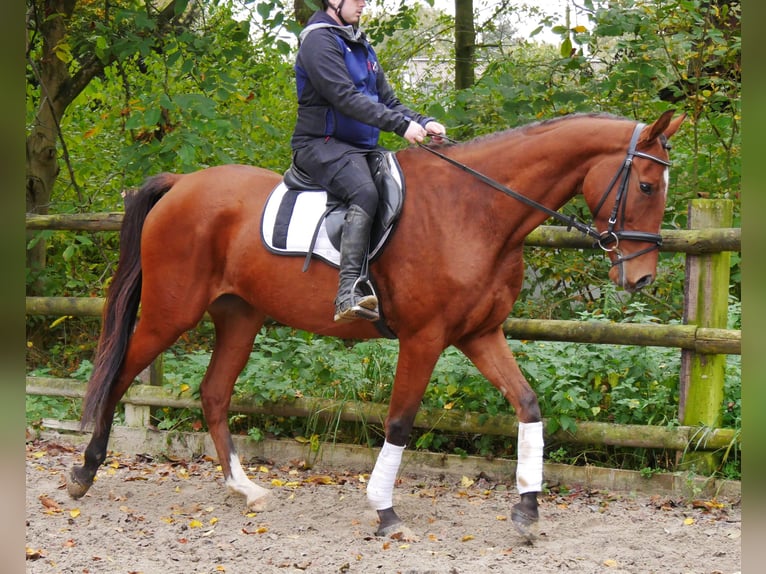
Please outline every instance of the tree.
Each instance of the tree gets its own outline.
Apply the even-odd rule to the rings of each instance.
[[[475,79],[475,61],[476,35],[473,10],[473,0],[455,0],[455,89],[460,90],[473,86]]]
[[[171,0],[163,6],[129,0],[94,2],[79,2],[75,0],[27,0],[26,26],[27,30],[26,54],[29,84],[36,111],[26,138],[26,212],[38,214],[47,214],[59,168],[59,144],[69,171],[70,183],[77,190],[77,181],[71,165],[67,161],[67,150],[61,129],[61,121],[67,109],[93,78],[103,74],[105,67],[130,57],[140,55],[153,47],[155,41],[164,35],[188,24],[191,19],[185,9],[188,0]],[[40,240],[27,252],[27,269],[38,270],[45,268],[45,242]],[[33,293],[39,289],[39,284],[32,288]]]

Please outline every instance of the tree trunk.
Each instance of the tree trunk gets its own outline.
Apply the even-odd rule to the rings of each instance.
[[[40,103],[34,123],[26,140],[26,209],[27,213],[42,214],[48,213],[52,190],[59,171],[56,143],[58,135],[58,123],[69,101],[63,102],[60,96],[63,87],[69,79],[68,65],[58,57],[55,50],[66,35],[66,21],[71,15],[75,5],[75,0],[46,0],[36,5],[43,13],[37,15],[39,30],[43,38],[42,55],[34,71],[40,84]],[[39,241],[35,246],[27,251],[27,268],[38,272],[45,267],[45,241]],[[39,280],[27,289],[33,294],[40,292],[41,286]]]
[[[476,36],[473,17],[473,0],[455,0],[455,89],[460,90],[473,86],[475,79],[474,60]]]

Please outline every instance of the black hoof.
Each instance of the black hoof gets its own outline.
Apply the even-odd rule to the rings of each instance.
[[[88,480],[84,480],[78,477],[77,474],[78,470],[82,470],[82,467],[78,467],[74,466],[70,471],[67,482],[67,491],[70,497],[74,499],[78,499],[85,495],[93,483],[93,479]]]
[[[537,538],[537,530],[539,518],[536,495],[533,493],[527,493],[522,495],[522,500],[512,507],[511,519],[514,527],[529,543]]]

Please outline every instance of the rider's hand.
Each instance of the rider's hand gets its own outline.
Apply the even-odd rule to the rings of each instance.
[[[446,136],[446,128],[441,123],[434,121],[430,121],[426,124],[425,128],[427,132],[433,139],[435,143],[441,143],[443,139],[439,136]]]
[[[425,128],[416,122],[414,121],[410,121],[409,125],[403,137],[410,143],[413,144],[422,143],[428,134]]]

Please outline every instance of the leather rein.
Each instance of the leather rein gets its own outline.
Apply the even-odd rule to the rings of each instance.
[[[635,127],[631,138],[625,160],[611,181],[592,214],[594,219],[619,181],[613,208],[609,218],[607,230],[600,233],[591,225],[587,225],[572,217],[553,210],[515,191],[474,169],[451,158],[433,148],[422,144],[417,144],[423,149],[435,155],[475,177],[484,183],[527,205],[532,207],[565,224],[568,231],[573,228],[594,239],[593,248],[597,247],[606,252],[616,252],[617,258],[611,265],[615,266],[658,248],[662,245],[662,238],[660,234],[645,232],[616,229],[618,216],[624,221],[626,200],[630,174],[634,158],[638,157],[651,160],[665,166],[670,166],[671,162],[649,154],[635,150],[641,130],[647,125],[639,122]],[[626,256],[622,255],[619,248],[620,240],[627,240],[651,243],[649,247]],[[671,149],[662,135],[662,144],[665,149]],[[437,136],[453,143],[458,143],[446,136]]]

